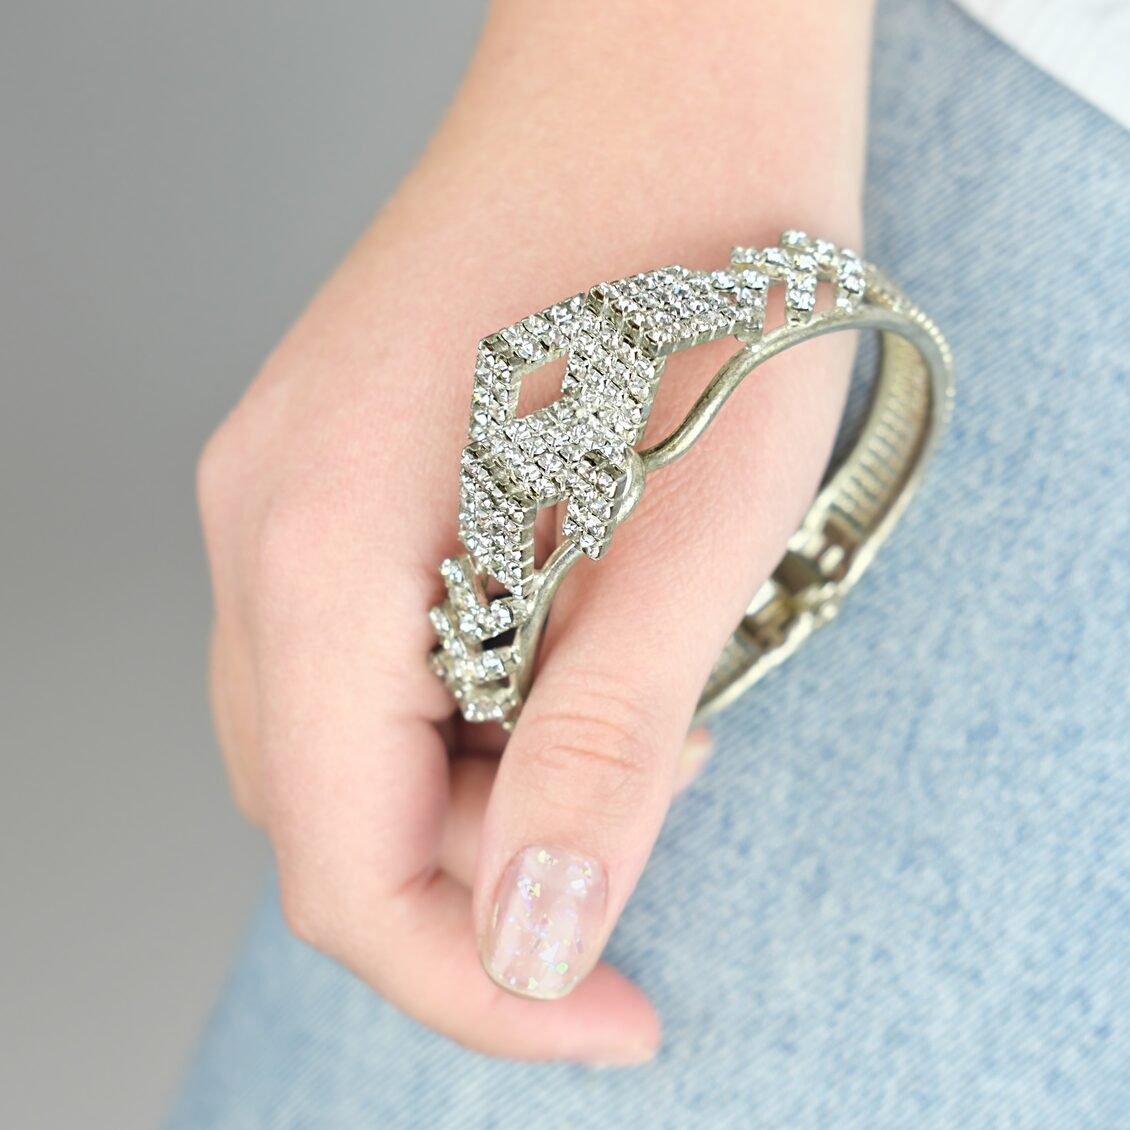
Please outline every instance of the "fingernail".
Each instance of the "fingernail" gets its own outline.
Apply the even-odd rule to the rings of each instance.
[[[553,999],[567,994],[592,967],[597,957],[596,943],[603,919],[606,890],[605,872],[599,861],[561,848],[530,845],[517,853],[501,876],[482,948],[482,961],[489,975],[502,987],[521,995],[541,999]]]
[[[694,779],[713,751],[714,741],[710,731],[703,726],[689,732],[678,758],[673,787],[673,792],[679,792]]]

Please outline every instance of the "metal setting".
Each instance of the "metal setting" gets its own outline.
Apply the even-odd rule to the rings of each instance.
[[[430,658],[469,721],[497,721],[512,728],[529,690],[537,646],[552,597],[565,574],[582,554],[598,559],[641,496],[648,475],[683,455],[700,436],[744,377],[769,358],[801,342],[836,330],[873,329],[881,332],[882,356],[867,418],[851,452],[827,479],[772,577],[759,590],[715,666],[699,701],[698,719],[731,701],[792,652],[817,627],[829,621],[907,505],[952,406],[951,354],[937,327],[876,268],[828,241],[787,230],[776,248],[734,248],[728,268],[703,273],[675,265],[592,288],[489,336],[479,343],[469,433],[462,459],[459,531],[466,553],[441,563],[448,598],[429,612],[440,641]],[[668,354],[729,335],[741,343],[672,434],[650,448],[637,450]],[[561,399],[519,418],[519,384],[534,369],[566,355]],[[533,558],[533,523],[538,508],[566,502],[561,541],[538,569]],[[776,284],[784,290],[784,323],[765,328],[768,295]],[[817,301],[821,282],[834,294],[825,309]]]

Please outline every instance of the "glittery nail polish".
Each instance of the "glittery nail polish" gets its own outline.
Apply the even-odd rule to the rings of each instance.
[[[521,995],[550,1000],[567,994],[592,967],[598,955],[595,948],[604,913],[606,885],[603,867],[594,859],[560,848],[531,845],[518,852],[504,871],[500,879],[482,947],[483,964],[490,975],[500,986]]]

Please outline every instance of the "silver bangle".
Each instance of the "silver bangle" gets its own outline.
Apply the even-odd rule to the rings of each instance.
[[[567,571],[583,554],[598,559],[641,496],[648,475],[681,456],[699,438],[741,380],[767,359],[810,338],[841,330],[872,329],[882,332],[882,355],[868,413],[854,446],[820,491],[774,574],[758,591],[711,673],[698,705],[698,719],[736,698],[834,614],[908,503],[952,407],[952,364],[949,350],[937,327],[876,268],[848,250],[798,231],[786,231],[775,248],[734,248],[728,268],[704,272],[673,266],[598,285],[491,335],[479,343],[469,433],[462,457],[459,534],[467,553],[441,563],[447,598],[429,612],[440,642],[431,653],[431,665],[451,689],[467,721],[497,721],[512,728],[529,691],[537,647],[551,599]],[[637,451],[667,354],[730,335],[742,345],[719,370],[679,426],[662,443]],[[519,383],[531,371],[567,354],[561,399],[519,418]],[[533,557],[533,525],[537,509],[567,501],[561,541],[538,568]],[[776,283],[784,286],[784,324],[765,329],[767,297]],[[818,309],[817,286],[830,283],[833,304]]]

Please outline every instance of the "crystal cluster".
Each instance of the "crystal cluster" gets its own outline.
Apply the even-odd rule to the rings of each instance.
[[[455,692],[468,721],[504,720],[514,706],[513,694],[505,681],[518,664],[519,657],[512,645],[484,647],[484,643],[509,632],[524,616],[525,610],[521,597],[486,598],[469,556],[445,559],[439,568],[447,589],[447,602],[431,609],[429,615],[442,645],[431,653],[432,667]]]
[[[654,359],[680,349],[732,334],[736,327],[756,318],[763,303],[767,280],[756,278],[756,271],[742,284],[732,272],[699,273],[677,265],[594,287],[589,293],[590,300],[606,322],[618,328],[623,338],[644,355]]]
[[[618,500],[625,482],[625,477],[619,467],[607,463],[597,454],[591,454],[582,458],[575,467],[571,492],[562,528],[563,535],[575,541],[583,551],[593,557],[598,557],[610,540],[615,521]]]
[[[787,326],[805,325],[815,314],[818,283],[832,284],[838,309],[851,311],[862,301],[867,286],[862,261],[853,253],[798,231],[785,231],[777,248],[734,248],[729,268],[702,273],[675,265],[599,285],[527,317],[479,342],[468,441],[462,457],[459,533],[468,555],[444,562],[447,601],[431,611],[440,642],[432,663],[455,693],[468,720],[510,720],[519,708],[509,676],[529,659],[496,639],[521,624],[534,578],[533,527],[538,509],[566,500],[562,536],[594,559],[605,551],[615,528],[628,474],[628,450],[642,439],[667,354],[728,335],[753,342],[763,333],[768,292],[774,283],[783,284]],[[560,399],[524,416],[517,415],[522,379],[534,369],[566,355]],[[488,600],[482,586],[489,575],[506,588],[508,595]]]
[[[507,466],[488,456],[487,448],[473,442],[465,448],[462,456],[459,525],[461,540],[482,568],[513,591],[518,591],[533,569],[533,525],[536,509],[535,500],[519,489]]]
[[[821,281],[834,283],[836,308],[852,310],[862,301],[866,286],[862,260],[852,251],[839,248],[828,240],[810,238],[804,231],[788,230],[782,234],[780,246],[761,249],[735,246],[730,259],[735,266],[751,266],[775,281],[783,282],[785,289],[785,308],[787,325],[800,325],[810,321],[815,312],[817,284]]]
[[[569,498],[564,531],[589,556],[598,558],[607,546],[615,521],[613,502],[621,493],[626,473],[626,450],[642,437],[665,356],[675,350],[762,325],[768,277],[756,271],[719,271],[708,275],[673,266],[605,284],[533,315],[480,343],[473,394],[470,443],[465,451],[460,530],[462,540],[481,568],[512,590],[519,593],[532,573],[530,534],[534,510]],[[568,352],[561,399],[522,418],[517,413],[522,378],[535,368]]]

